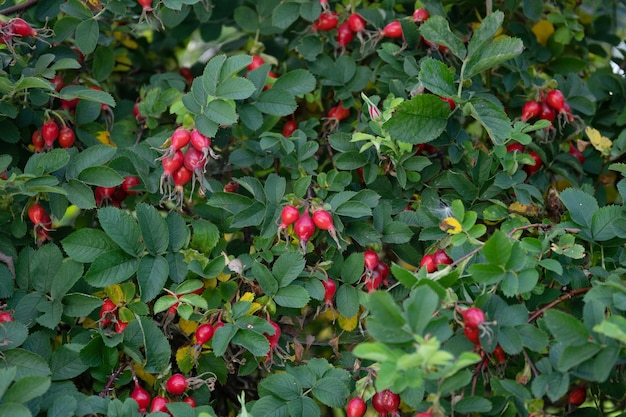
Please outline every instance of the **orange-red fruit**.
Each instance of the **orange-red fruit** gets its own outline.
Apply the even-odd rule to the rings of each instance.
[[[545,102],[551,107],[559,113],[564,111],[565,99],[563,93],[559,90],[552,90],[547,93],[545,98]]]
[[[579,160],[580,163],[583,164],[585,160],[584,156],[580,150],[574,146],[574,144],[570,142],[570,144],[568,152],[570,154]]]
[[[293,133],[298,127],[298,125],[296,121],[292,119],[291,119],[287,121],[283,127],[282,131],[282,135],[287,138],[291,136]]]
[[[282,208],[281,214],[282,226],[285,227],[296,222],[300,216],[299,210],[293,206],[289,205]]]
[[[448,265],[452,263],[452,260],[443,249],[438,249],[433,255],[434,260],[437,265]]]
[[[340,121],[346,119],[350,114],[350,110],[342,105],[342,103],[339,103],[338,105],[330,108],[328,112],[328,118],[333,119],[337,119],[335,120]]]
[[[317,19],[313,24],[313,29],[321,31],[327,31],[332,29],[336,27],[338,23],[338,17],[336,13],[332,12],[323,12]]]
[[[349,26],[350,29],[354,32],[361,32],[365,29],[366,23],[364,19],[357,13],[353,13],[348,17],[347,22]]]
[[[574,388],[570,393],[568,397],[568,400],[569,404],[576,406],[580,406],[581,405],[585,402],[586,398],[586,388],[582,385]]]
[[[466,327],[477,329],[479,325],[485,321],[485,314],[480,308],[476,307],[471,307],[460,311],[461,316],[462,315],[465,326]]]
[[[379,263],[379,259],[378,254],[373,250],[369,249],[364,252],[364,262],[366,269],[372,271],[376,269]]]
[[[167,403],[169,402],[166,397],[158,396],[153,399],[152,404],[150,410],[150,412],[156,412],[158,411],[167,413],[168,412],[167,407]]]
[[[420,263],[420,267],[424,267],[428,273],[436,272],[437,268],[437,264],[434,259],[433,255],[428,254],[423,257]]]
[[[134,389],[129,396],[136,401],[139,407],[139,411],[144,413],[150,404],[151,399],[149,393],[138,384],[136,384]]]
[[[324,210],[318,210],[313,213],[313,219],[315,226],[322,230],[326,230],[329,231],[334,229],[334,226],[332,216],[328,211]]]
[[[67,126],[65,126],[59,130],[58,139],[59,145],[63,148],[67,149],[72,147],[75,141],[75,135],[74,130]]]
[[[308,241],[313,234],[315,230],[315,225],[311,217],[309,215],[307,210],[305,213],[299,217],[297,221],[294,224],[294,232],[300,240],[304,241]]]
[[[531,176],[539,170],[543,164],[543,162],[540,157],[536,152],[532,151],[529,154],[534,161],[535,161],[535,165],[527,165],[523,168],[526,170],[528,176]]]
[[[0,323],[8,322],[12,322],[13,320],[13,316],[9,313],[5,311],[0,311]]]
[[[422,23],[426,21],[429,17],[430,16],[428,11],[424,8],[419,8],[414,11],[413,16],[413,21],[417,23]]]
[[[367,406],[361,397],[351,398],[346,408],[347,417],[363,417],[367,410]]]
[[[337,286],[334,280],[330,278],[321,281],[324,288],[325,289],[324,300],[327,304],[332,304],[332,300],[336,292],[337,288]]]
[[[170,394],[175,395],[182,395],[188,387],[188,383],[186,378],[182,374],[178,373],[173,375],[166,381],[166,389]]]
[[[392,21],[384,27],[381,33],[383,37],[391,38],[395,39],[397,38],[401,38],[403,35],[401,24],[399,21]]]
[[[534,101],[527,101],[522,108],[522,112],[521,117],[522,121],[527,121],[531,119],[540,115],[541,111],[541,103]]]
[[[206,323],[199,326],[196,331],[196,340],[197,344],[201,345],[209,342],[212,338],[216,329],[209,323]]]

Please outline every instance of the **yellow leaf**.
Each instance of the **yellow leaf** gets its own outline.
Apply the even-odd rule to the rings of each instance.
[[[217,280],[218,280],[221,282],[225,282],[229,280],[231,276],[230,274],[225,274],[222,272],[217,276]]]
[[[462,227],[459,221],[453,217],[446,217],[440,224],[440,229],[448,233],[449,234],[454,235],[459,233],[462,232]]]
[[[184,332],[185,334],[189,335],[195,332],[199,324],[195,321],[189,321],[182,318],[181,318],[179,322],[179,326],[180,330]]]
[[[240,297],[240,301],[246,301],[250,302],[254,301],[254,293],[250,292],[246,292]]]
[[[96,133],[96,138],[102,143],[106,145],[116,146],[115,145],[111,140],[110,133],[107,131],[100,131]]]
[[[118,305],[122,304],[125,300],[124,294],[123,290],[121,286],[117,284],[116,284],[105,288],[105,291],[109,298],[117,305]]]
[[[530,30],[535,34],[537,42],[543,46],[545,46],[548,40],[555,30],[554,25],[550,22],[546,20],[539,20]]]
[[[146,382],[149,387],[153,386],[156,380],[155,376],[145,371],[145,369],[139,364],[134,362],[133,366],[135,373],[136,376],[140,379]]]
[[[591,143],[594,147],[597,150],[604,156],[609,156],[611,151],[612,141],[606,137],[602,136],[598,130],[588,126],[585,128],[585,132],[589,138]]]
[[[525,205],[520,203],[517,201],[511,204],[508,208],[510,212],[519,214],[524,215],[536,216],[540,212],[537,206],[533,204]]]
[[[359,314],[356,314],[356,315],[350,318],[342,317],[344,316],[339,315],[338,320],[339,326],[344,330],[349,332],[355,330],[358,324],[358,318]]]
[[[191,347],[187,345],[188,346],[183,346],[179,348],[176,352],[176,360],[178,367],[182,372],[187,373],[193,368],[194,364],[194,359],[192,356]]]

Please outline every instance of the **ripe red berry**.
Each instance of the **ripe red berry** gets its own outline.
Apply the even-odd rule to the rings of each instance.
[[[195,335],[197,344],[200,345],[207,343],[211,340],[215,332],[215,328],[209,323],[201,324],[196,330],[196,334]]]
[[[577,158],[581,164],[583,164],[585,160],[585,158],[581,151],[576,147],[574,145],[571,141],[570,143],[568,153],[573,156]]]
[[[188,404],[193,408],[197,407],[196,406],[196,400],[192,397],[185,397],[182,401]]]
[[[188,170],[185,166],[182,166],[175,172],[172,174],[173,181],[176,187],[183,187],[191,181],[192,177],[192,171]]]
[[[54,87],[56,91],[60,91],[63,88],[64,84],[64,80],[62,75],[57,73],[54,77],[50,80]]]
[[[280,326],[276,323],[268,319],[268,323],[275,329],[274,334],[270,335],[269,334],[265,334],[270,346],[270,351],[269,349],[268,355],[271,355],[273,349],[278,345],[281,334],[281,330]]]
[[[338,17],[336,13],[332,12],[322,12],[315,22],[312,24],[313,29],[320,31],[328,31],[336,27],[338,23]]]
[[[363,253],[365,267],[366,269],[372,271],[376,269],[379,263],[379,259],[378,254],[374,251],[370,249],[368,249]]]
[[[345,119],[350,116],[350,111],[349,109],[344,107],[341,102],[338,105],[330,108],[327,115],[329,119],[334,119],[338,121],[340,121]]]
[[[383,261],[379,261],[379,262],[376,269],[381,275],[381,277],[386,286],[388,284],[386,281],[389,274],[390,270],[389,266],[384,262]]]
[[[460,314],[462,315],[464,324],[467,329],[467,327],[477,329],[479,325],[485,321],[485,314],[480,308],[476,307],[471,307],[464,310],[460,310]]]
[[[357,13],[353,13],[348,17],[347,22],[348,24],[350,29],[354,32],[359,33],[357,32],[362,32],[365,28],[366,24],[365,20]]]
[[[383,278],[381,273],[379,269],[376,269],[365,275],[366,276],[365,285],[370,293],[378,289],[383,282]]]
[[[29,219],[36,225],[44,224],[48,219],[48,215],[43,207],[39,203],[34,203],[29,207],[28,212]]]
[[[332,216],[328,211],[321,209],[323,210],[318,210],[314,212],[313,217],[313,221],[316,227],[320,229],[329,231],[334,230],[334,226]]]
[[[568,397],[568,403],[575,406],[579,406],[583,404],[585,402],[587,393],[586,388],[583,384],[579,386],[575,387],[570,393]]]
[[[166,389],[170,394],[175,395],[182,395],[188,387],[188,383],[186,378],[182,374],[178,373],[172,375],[166,382]]]
[[[74,130],[67,126],[65,126],[59,130],[58,139],[59,145],[63,148],[67,149],[72,147],[75,141],[75,135]]]
[[[399,21],[392,21],[384,27],[381,33],[382,36],[385,37],[394,39],[401,38],[403,35],[401,24]]]
[[[498,344],[494,349],[493,353],[496,359],[499,364],[503,364],[506,360],[506,354],[500,344]]]
[[[190,135],[190,141],[193,147],[197,150],[201,152],[206,156],[208,154],[211,143],[211,139],[201,133],[195,128]]]
[[[330,278],[321,281],[324,288],[325,289],[324,300],[326,304],[332,305],[332,301],[335,294],[337,290],[337,286],[334,280]]]
[[[363,417],[367,410],[367,406],[361,397],[351,398],[346,408],[347,417]]]
[[[506,146],[506,148],[507,152],[512,153],[516,151],[519,153],[521,153],[525,152],[525,146],[520,143],[516,142],[513,142]]]
[[[131,195],[132,194],[136,194],[139,192],[135,190],[135,187],[141,183],[140,179],[136,176],[129,176],[125,177],[121,185],[121,189],[127,194]]]
[[[170,140],[170,149],[174,154],[174,151],[179,150],[183,148],[190,142],[191,136],[188,130],[181,128],[177,128],[173,133]]]
[[[338,26],[337,32],[336,39],[340,47],[344,47],[348,45],[353,40],[355,36],[355,32],[351,29],[347,21]]]
[[[541,111],[541,103],[534,101],[527,101],[522,108],[521,121],[527,121],[531,119],[540,115]]]
[[[45,143],[40,130],[35,130],[32,135],[31,138],[32,143],[36,152],[43,152]]]
[[[413,21],[417,23],[422,23],[426,21],[430,16],[428,11],[424,8],[417,8],[413,13]]]
[[[0,311],[0,323],[8,322],[12,322],[13,320],[13,316],[9,313],[5,311]]]
[[[161,160],[164,171],[164,176],[172,176],[177,170],[183,166],[184,162],[184,157],[183,153],[179,150],[172,157],[168,157]]]
[[[387,389],[382,391],[376,392],[372,399],[372,404],[376,410],[380,413],[395,412],[398,408],[400,404],[400,399],[399,395]]]
[[[150,412],[162,412],[166,413],[168,412],[167,407],[167,403],[169,402],[167,398],[160,396],[158,396],[153,399],[152,404],[150,408]]]
[[[295,120],[291,119],[287,121],[286,121],[283,127],[282,131],[282,135],[287,138],[291,136],[296,129],[297,131],[298,125],[298,124]]]
[[[100,322],[104,328],[111,324],[112,320],[115,316],[115,310],[117,309],[117,305],[110,299],[106,298],[103,303],[101,307],[99,316],[100,318]]]
[[[298,220],[294,224],[294,232],[298,237],[301,241],[306,242],[309,240],[315,231],[315,225],[312,219],[309,215],[307,210],[298,218]]]
[[[137,383],[136,383],[134,388],[130,395],[130,398],[134,399],[137,403],[139,407],[139,411],[144,413],[150,404],[151,399],[149,393],[144,389]]]
[[[188,170],[192,172],[198,170],[203,171],[206,164],[206,158],[204,154],[199,150],[193,147],[189,147],[186,151],[184,155],[184,167]]]
[[[265,63],[264,59],[260,56],[259,55],[255,55],[253,56],[252,57],[252,61],[247,67],[248,71],[251,71],[261,66]]]
[[[233,193],[237,192],[239,188],[239,183],[235,181],[229,181],[228,183],[224,185],[224,192]]]
[[[435,258],[431,255],[430,254],[423,256],[423,257],[420,263],[420,267],[424,267],[428,273],[436,272],[437,268],[437,264],[434,259]]]
[[[464,329],[464,333],[468,340],[477,346],[481,345],[480,344],[479,337],[479,329],[477,328],[465,327]]]
[[[545,102],[557,112],[560,113],[564,111],[565,99],[563,93],[559,90],[552,90],[547,93],[545,98]]]
[[[540,119],[547,120],[551,122],[553,122],[556,116],[556,111],[550,106],[545,102],[541,102],[541,110],[539,116]]]
[[[281,227],[285,228],[285,227],[296,222],[300,216],[299,210],[295,206],[288,205],[283,208],[281,212],[281,221],[282,219]]]
[[[35,36],[37,33],[35,29],[33,29],[31,25],[22,18],[12,18],[7,24],[11,31],[14,35],[22,37],[26,37]]]
[[[115,324],[115,332],[119,334],[124,332],[124,331],[128,324],[128,322],[123,322],[125,321],[117,320]]]
[[[42,126],[41,130],[42,136],[44,140],[45,146],[48,148],[52,148],[59,135],[59,129],[57,125],[53,120],[49,120]]]
[[[151,10],[152,8],[152,0],[137,0],[137,2],[141,5],[144,10]]]
[[[448,265],[452,263],[452,260],[443,249],[438,249],[433,255],[434,260],[437,265]]]

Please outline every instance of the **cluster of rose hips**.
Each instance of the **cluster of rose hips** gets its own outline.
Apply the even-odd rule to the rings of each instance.
[[[571,122],[573,121],[573,117],[570,106],[566,101],[562,92],[557,89],[548,91],[546,94],[541,93],[541,101],[527,101],[522,108],[521,121],[529,121],[536,118],[545,120],[549,120],[552,124],[557,116]]]
[[[400,416],[399,408],[400,406],[400,399],[399,395],[387,389],[381,391],[377,391],[372,398],[372,406],[378,413],[380,417],[395,417]],[[346,408],[346,413],[347,417],[363,417],[367,411],[367,405],[361,397],[355,397],[350,400]],[[430,417],[433,415],[429,412],[415,414],[415,417]]]
[[[140,184],[140,179],[135,176],[127,176],[119,186],[111,187],[106,187],[100,186],[96,187],[94,193],[96,204],[98,207],[109,206],[120,207],[122,202],[125,200],[128,195],[135,195],[139,192],[134,188]]]
[[[50,36],[52,34],[51,30],[47,28],[35,29],[27,22],[21,18],[17,17],[10,19],[7,23],[0,21],[0,43],[6,45],[10,52],[15,54],[14,49],[16,44],[27,44],[22,40],[25,38],[35,38],[39,39]]]
[[[100,319],[99,322],[102,328],[109,328],[112,324],[116,333],[123,333],[128,323],[123,321],[119,319],[119,309],[117,305],[110,299],[106,298],[103,303],[101,307],[99,315]]]
[[[378,254],[373,250],[369,249],[364,252],[364,260],[365,272],[363,276],[363,280],[368,292],[372,292],[379,288],[382,285],[388,286],[389,284],[387,280],[390,270],[389,266],[384,262],[380,260]]]
[[[457,310],[461,315],[463,319],[464,333],[467,339],[475,345],[477,349],[481,349],[480,336],[481,331],[485,331],[485,314],[479,307],[471,307],[463,310],[459,309]],[[506,362],[506,355],[502,347],[498,344],[494,349],[493,354],[499,364]]]
[[[34,226],[34,235],[36,240],[38,244],[41,244],[51,239],[51,238],[48,232],[51,231],[52,221],[50,216],[43,207],[38,203],[34,203],[29,207],[28,212],[28,216]]]
[[[168,410],[167,405],[171,401],[164,396],[160,395],[151,398],[150,394],[135,380],[135,386],[129,397],[137,402],[139,411],[140,413],[151,412],[162,412],[171,415]],[[182,396],[190,385],[190,380],[186,378],[181,374],[173,374],[166,382],[166,390],[169,394],[177,396]],[[196,408],[196,402],[194,398],[190,396],[186,396],[181,401],[189,404],[192,408]]]
[[[443,249],[439,249],[432,254],[428,254],[424,256],[420,262],[420,267],[425,268],[428,273],[432,273],[436,271],[440,265],[448,265],[452,264],[452,260]]]
[[[332,216],[327,210],[321,209],[315,210],[312,217],[309,214],[309,206],[305,207],[304,212],[300,214],[300,210],[296,206],[288,205],[281,210],[281,221],[278,228],[278,237],[280,238],[282,233],[286,231],[289,226],[293,224],[293,230],[295,234],[299,239],[301,248],[305,251],[308,242],[315,232],[316,228],[322,230],[326,230],[337,244],[340,247],[338,234],[333,222]]]
[[[61,148],[67,149],[73,147],[76,137],[74,130],[69,126],[64,124],[60,127],[54,120],[50,119],[44,123],[41,128],[34,131],[31,137],[31,141],[34,148],[35,152],[43,152],[52,150],[57,142]]]
[[[184,186],[192,181],[192,193],[193,193],[196,181],[199,185],[199,191],[202,196],[205,192],[204,179],[209,154],[214,159],[219,158],[211,149],[211,139],[201,133],[196,128],[191,131],[184,128],[177,128],[162,146],[163,154],[160,158],[164,172],[160,180],[160,190],[165,199],[173,201],[178,205],[182,205],[184,197]]]

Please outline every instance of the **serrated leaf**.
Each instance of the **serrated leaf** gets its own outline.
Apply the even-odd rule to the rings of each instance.
[[[136,256],[140,254],[142,250],[142,245],[140,239],[140,229],[138,224],[130,214],[120,209],[113,207],[106,207],[98,209],[98,218],[101,226],[108,236],[127,253],[132,256]]]
[[[591,221],[591,230],[594,241],[605,241],[617,237],[613,226],[616,220],[624,218],[623,211],[621,206],[612,205],[602,207],[593,214]]]
[[[57,272],[61,267],[63,261],[63,257],[59,248],[55,244],[49,243],[37,250],[30,261],[30,275],[34,278],[32,282],[33,288],[43,294],[49,293]]]
[[[285,287],[279,288],[274,297],[276,304],[284,307],[299,308],[305,307],[309,301],[310,297],[306,289],[302,287],[294,285],[290,285]]]
[[[302,396],[302,387],[296,378],[288,373],[278,373],[276,374],[272,374],[262,380],[259,386],[259,395],[263,397],[267,395],[273,395],[276,397],[287,401],[296,399]]]
[[[216,93],[217,97],[238,100],[242,100],[251,96],[256,90],[256,88],[252,82],[242,77],[236,77],[227,79],[221,82],[217,87]]]
[[[595,198],[582,190],[573,188],[569,188],[560,192],[559,196],[566,208],[568,209],[571,219],[578,224],[591,229],[593,216],[599,209],[599,205]]]
[[[161,256],[144,255],[139,263],[137,270],[137,279],[140,290],[141,301],[146,302],[152,301],[162,290],[167,280],[169,273],[169,263]]]
[[[191,247],[205,253],[209,253],[214,249],[218,242],[220,237],[220,232],[216,225],[204,219],[200,219],[192,222],[192,231]]]
[[[234,103],[228,101],[224,99],[213,99],[205,108],[203,114],[211,121],[219,125],[230,125],[236,123],[238,119]]]
[[[272,87],[288,91],[290,93],[295,96],[313,91],[316,85],[316,80],[312,73],[305,69],[295,69],[280,76],[274,83]]]
[[[459,401],[455,405],[455,411],[462,414],[471,413],[486,413],[490,412],[492,408],[492,404],[487,398],[472,396],[465,396]]]
[[[99,34],[99,26],[97,21],[93,18],[84,20],[76,27],[76,31],[75,35],[76,45],[80,51],[84,54],[88,54],[92,53],[95,49],[97,45]]]
[[[347,386],[340,379],[331,377],[326,377],[318,380],[312,388],[312,393],[315,398],[322,403],[330,407],[342,407],[345,405],[346,399],[349,394]]]
[[[443,16],[432,16],[424,22],[420,28],[420,34],[427,40],[446,47],[456,56],[461,59],[465,58],[467,51],[462,41],[450,29],[448,21]]]
[[[422,335],[424,330],[428,325],[433,317],[433,314],[439,306],[439,297],[429,286],[419,286],[412,291],[409,297],[404,301],[403,305],[405,312],[405,316],[407,323],[415,334]]]
[[[513,130],[510,120],[502,108],[490,101],[482,99],[474,99],[465,104],[465,111],[472,115],[483,127],[487,132],[494,144],[498,145],[502,145],[511,137]]]
[[[550,309],[544,313],[544,319],[547,326],[550,331],[558,341],[567,346],[578,346],[586,343],[589,337],[589,332],[583,322],[568,314],[554,309]]]
[[[262,92],[255,103],[256,108],[263,113],[275,116],[287,116],[293,113],[297,107],[294,96],[290,92],[277,88],[273,87]]]
[[[147,250],[153,255],[163,254],[167,249],[169,242],[169,230],[165,219],[154,206],[145,203],[141,203],[136,205],[136,215],[143,240]]]
[[[470,58],[482,48],[485,44],[493,39],[501,26],[504,19],[504,12],[497,10],[492,13],[488,14],[481,22],[477,29],[474,32],[468,44],[468,58]]]
[[[304,258],[300,253],[292,252],[286,252],[278,257],[273,266],[272,271],[273,276],[278,280],[279,287],[284,287],[292,283],[304,269],[306,263]]]
[[[116,244],[100,229],[82,228],[73,232],[61,241],[63,248],[67,255],[78,262],[89,263],[93,262],[98,256],[106,252],[116,249]]]
[[[431,92],[438,95],[448,97],[456,95],[457,91],[454,85],[454,71],[440,61],[432,58],[425,58],[420,63],[419,79],[422,85]]]
[[[291,417],[288,407],[287,403],[275,397],[270,395],[261,398],[255,402],[251,409],[252,416],[277,417]]]
[[[500,64],[505,62],[521,54],[524,48],[523,42],[520,39],[507,37],[502,37],[495,39],[476,51],[474,55],[468,59],[463,77],[469,79],[483,71],[493,68]]]
[[[294,22],[299,18],[299,14],[300,6],[298,3],[289,2],[285,2],[278,5],[272,14],[272,25],[278,28],[283,29],[287,28]]]
[[[450,112],[449,105],[437,96],[430,94],[422,94],[414,97],[410,100],[404,102],[397,107],[391,119],[386,122],[382,127],[396,140],[413,144],[427,143],[438,138],[442,134],[445,129]]]
[[[75,344],[69,343],[71,344],[65,344],[55,351],[53,353],[50,359],[50,368],[52,372],[52,380],[57,381],[69,379],[73,378],[81,374],[89,367],[83,363],[79,354],[82,345]]]
[[[500,230],[497,230],[487,241],[483,247],[483,253],[487,261],[492,265],[505,266],[511,257],[513,246],[508,236]]]
[[[360,305],[359,300],[359,295],[358,291],[353,285],[343,284],[339,286],[339,287],[335,296],[335,301],[337,309],[342,316],[348,318],[354,317],[358,313]]]
[[[51,381],[49,377],[40,375],[33,375],[18,379],[18,380],[13,383],[2,398],[2,403],[9,403],[13,402],[18,403],[25,403],[37,397],[43,396],[48,390],[51,384]]]
[[[102,254],[97,257],[91,265],[85,276],[86,282],[93,286],[101,288],[115,284],[122,283],[133,275],[137,270],[139,262],[138,258],[130,257],[122,251],[111,251]]]

